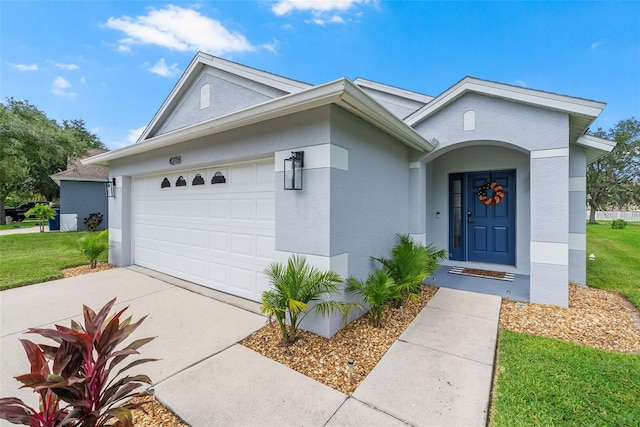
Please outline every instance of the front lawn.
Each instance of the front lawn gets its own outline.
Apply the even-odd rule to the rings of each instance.
[[[19,234],[0,236],[0,290],[61,278],[60,270],[65,268],[88,264],[88,260],[82,255],[75,245],[77,240],[84,235],[91,233],[70,232],[68,233],[39,233]],[[106,251],[97,261],[107,261]]]
[[[497,382],[494,392],[492,426],[540,426],[571,425],[631,426],[640,424],[640,354],[627,354],[611,352],[544,337],[502,330],[499,339]]]
[[[587,285],[618,292],[627,297],[636,307],[640,308],[640,278],[638,274],[640,270],[640,224],[629,224],[625,229],[612,229],[610,221],[597,224],[588,224],[587,229],[587,254],[593,253],[596,257],[595,261],[587,261]]]

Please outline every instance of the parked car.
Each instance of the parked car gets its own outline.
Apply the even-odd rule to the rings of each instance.
[[[46,201],[38,201],[36,202],[29,202],[21,204],[15,207],[9,207],[5,208],[5,217],[11,217],[13,221],[21,221],[25,219],[24,213],[32,208],[37,204],[50,204]]]

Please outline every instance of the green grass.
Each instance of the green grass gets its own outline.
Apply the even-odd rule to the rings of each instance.
[[[497,384],[494,392],[492,426],[635,426],[640,425],[640,355],[616,353],[582,346],[554,339],[503,330],[499,338]]]
[[[61,278],[60,270],[65,268],[88,264],[88,260],[82,255],[75,245],[77,240],[86,233],[72,232],[68,233],[40,233],[20,234],[0,236],[0,290]],[[106,252],[99,258],[99,262],[108,260]]]
[[[38,222],[35,220],[23,220],[25,221],[16,222],[12,222],[14,223],[4,225],[0,225],[0,230],[10,230],[20,228],[29,228],[34,227],[38,225]]]
[[[596,261],[587,261],[587,285],[618,292],[625,296],[640,309],[640,225],[631,223],[625,229],[612,229],[610,221],[597,224],[588,224],[587,229],[587,254],[593,253],[596,257]]]

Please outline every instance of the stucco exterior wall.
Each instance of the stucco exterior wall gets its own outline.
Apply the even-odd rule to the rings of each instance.
[[[272,99],[284,95],[284,92],[208,66],[199,75],[195,82],[188,90],[186,94],[175,107],[162,127],[153,136],[162,134],[232,112],[240,110]],[[208,106],[201,108],[201,91],[205,85],[209,85],[206,89],[209,93],[210,101]]]
[[[528,237],[529,251],[530,296],[532,302],[555,304],[563,306],[568,305],[569,251],[569,118],[566,113],[544,109],[472,93],[467,93],[415,126],[416,130],[427,139],[436,138],[439,142],[437,149],[425,155],[416,155],[411,160],[429,162],[450,152],[457,153],[460,146],[487,145],[509,147],[529,155],[528,185],[524,185],[522,174],[518,174],[518,188],[527,186],[530,206],[529,218],[523,218],[523,209],[518,209],[517,220],[518,235],[517,240],[517,272],[526,272],[524,256],[527,252],[523,238]],[[482,156],[475,159],[474,164],[459,172],[493,169],[492,159]],[[447,223],[441,228],[433,224],[434,213],[427,208],[427,236],[430,230],[446,229]],[[447,186],[434,187],[439,175],[434,170],[433,183],[427,183],[427,191],[438,199],[434,191]],[[518,204],[528,195],[518,191]],[[521,235],[527,223],[529,227],[529,236]],[[500,169],[510,169],[505,163]],[[442,213],[441,206],[433,206],[438,210]],[[433,162],[438,167],[438,159]]]
[[[104,183],[100,182],[62,180],[60,183],[60,214],[76,214],[78,218],[77,223],[77,227],[78,231],[87,231],[83,221],[92,213],[103,213],[104,219],[99,228],[101,230],[108,228],[108,202],[105,194]]]
[[[587,163],[586,148],[572,144],[570,147],[569,170],[569,280],[580,285],[586,285],[586,223],[584,215],[586,203],[586,169]]]

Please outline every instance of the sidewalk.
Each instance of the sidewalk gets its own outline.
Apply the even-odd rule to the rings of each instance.
[[[4,235],[21,234],[36,233],[40,232],[39,226],[35,225],[34,227],[24,228],[18,228],[6,230],[0,230],[0,236]],[[45,232],[49,232],[50,231],[48,225],[46,225],[45,228]]]
[[[156,386],[157,397],[192,426],[297,425],[320,426],[350,426],[357,425],[380,426],[485,426],[490,395],[501,297],[441,288],[351,396],[345,395],[237,344],[217,354]]]

